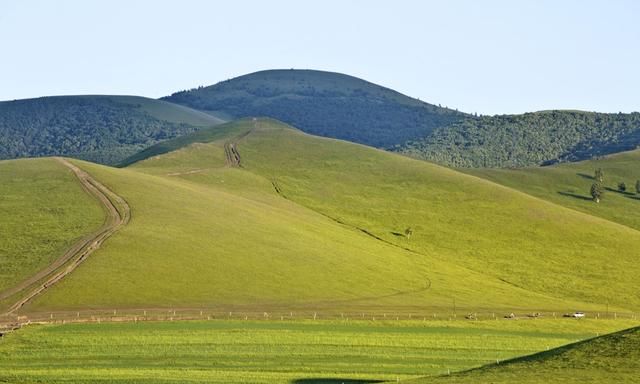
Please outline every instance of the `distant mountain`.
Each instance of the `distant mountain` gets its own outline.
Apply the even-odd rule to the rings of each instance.
[[[62,155],[80,158],[107,164],[116,163],[141,150],[160,141],[196,131],[202,128],[221,123],[220,119],[205,113],[163,101],[133,96],[61,96],[0,102],[0,159]]]
[[[311,134],[347,140],[377,147],[387,148],[429,135],[434,129],[446,126],[467,116],[457,111],[429,104],[375,84],[345,74],[311,70],[267,70],[238,77],[210,86],[175,93],[164,100],[202,110],[237,118],[253,116],[267,116],[283,121]]]
[[[419,140],[410,141],[397,150],[411,156],[455,167],[517,167],[543,165],[588,159],[608,154],[634,149],[640,145],[640,113],[622,114],[611,114],[575,111],[545,111],[518,115],[506,115],[470,117],[446,127],[439,128]]]
[[[415,157],[454,167],[519,167],[589,159],[593,157],[632,149],[640,145],[640,114],[609,114],[574,111],[546,111],[518,115],[474,116],[432,105],[360,79],[342,74],[310,70],[268,70],[245,75],[210,86],[175,93],[163,99],[193,108],[234,118],[253,116],[268,116],[291,124],[306,132],[393,150]]]
[[[343,74],[311,70],[267,70],[238,77],[210,86],[175,93],[160,100],[131,96],[67,96],[0,102],[0,159],[38,156],[63,155],[108,164],[125,164],[136,159],[136,153],[164,140],[179,137],[228,120],[245,117],[270,117],[283,121],[311,134],[345,140],[399,152],[409,156],[453,167],[482,168],[527,167],[582,160],[633,149],[640,145],[640,113],[612,114],[575,111],[546,111],[515,115],[475,116],[429,104],[364,80]]]

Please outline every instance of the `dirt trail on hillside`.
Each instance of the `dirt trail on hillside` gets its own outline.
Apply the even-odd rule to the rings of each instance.
[[[79,180],[84,190],[89,194],[95,197],[104,206],[107,216],[103,225],[96,231],[84,237],[71,246],[65,253],[44,269],[17,285],[5,291],[0,293],[0,300],[10,297],[28,289],[32,289],[8,309],[7,315],[14,313],[38,295],[73,271],[94,251],[100,247],[102,243],[114,233],[129,222],[131,210],[126,201],[122,198],[97,181],[87,173],[63,158],[54,158],[59,162],[71,170]],[[32,286],[38,284],[35,288]]]
[[[238,152],[236,147],[236,143],[230,142],[225,142],[224,146],[226,161],[227,166],[232,167],[241,167],[240,158],[239,152]]]
[[[242,167],[241,162],[241,158],[237,148],[237,143],[244,138],[259,128],[259,121],[254,118],[254,124],[253,128],[233,138],[229,141],[224,143],[225,157],[225,162],[228,167]]]

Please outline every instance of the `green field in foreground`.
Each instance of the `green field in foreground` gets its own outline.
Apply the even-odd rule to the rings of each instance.
[[[32,159],[0,161],[0,292],[18,283],[45,267],[62,254],[76,240],[96,229],[103,223],[105,215],[100,204],[83,190],[80,184],[71,171],[53,159]]]
[[[403,321],[397,322],[345,321],[222,321],[103,323],[29,326],[0,338],[0,382],[45,383],[178,383],[191,382],[244,383],[334,383],[382,380],[395,381],[462,370],[551,348],[631,326],[628,321],[583,320],[538,320],[513,321]]]
[[[634,213],[640,210],[640,194],[636,194],[635,185],[640,178],[640,149],[616,154],[597,159],[572,163],[560,164],[552,166],[518,169],[471,169],[462,171],[514,188],[526,193],[552,202],[570,208],[622,224],[640,231],[640,215]],[[590,188],[594,181],[594,173],[600,167],[604,173],[604,184],[606,191],[600,203],[593,202],[590,195]],[[621,181],[625,183],[627,188],[625,192],[618,191],[618,185]]]
[[[576,384],[589,383],[640,383],[640,327],[627,330],[566,346],[550,351],[515,359],[506,363],[489,365],[481,368],[448,376],[436,378],[426,378],[408,381],[411,383],[458,384],[483,383],[506,384],[515,382],[525,384],[544,384],[552,382]]]

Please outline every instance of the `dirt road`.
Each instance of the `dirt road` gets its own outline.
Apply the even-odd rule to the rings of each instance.
[[[225,155],[226,159],[226,165],[229,167],[242,167],[241,162],[241,158],[237,148],[237,144],[240,140],[244,138],[260,127],[259,119],[253,118],[253,128],[233,138],[229,141],[224,144]]]
[[[0,293],[1,300],[23,293],[18,301],[9,308],[6,315],[14,313],[38,295],[73,271],[79,265],[108,238],[123,226],[127,224],[130,218],[130,208],[125,200],[97,181],[87,173],[63,158],[54,158],[59,162],[70,169],[78,179],[85,191],[96,198],[104,206],[107,216],[103,225],[96,231],[84,237],[70,247],[65,253],[44,269],[10,289]]]

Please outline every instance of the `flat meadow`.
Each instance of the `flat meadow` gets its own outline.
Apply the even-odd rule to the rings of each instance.
[[[238,383],[332,383],[396,381],[434,375],[441,375],[533,353],[637,325],[637,321],[625,320],[563,319],[507,320],[501,319],[480,321],[413,320],[387,321],[355,320],[268,320],[154,321],[52,324],[44,325],[30,325],[0,338],[0,382],[45,383],[174,383],[197,382]]]

